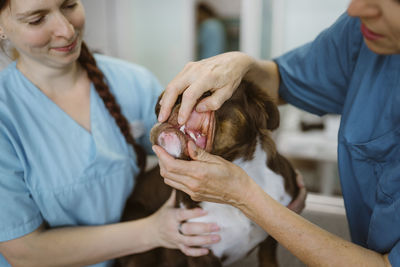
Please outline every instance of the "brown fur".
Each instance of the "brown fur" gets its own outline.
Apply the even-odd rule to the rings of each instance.
[[[212,153],[231,161],[242,157],[247,160],[252,160],[257,141],[261,140],[262,148],[268,153],[268,160],[267,164],[273,171],[282,175],[285,180],[285,189],[294,198],[299,192],[296,181],[296,175],[290,163],[276,151],[275,143],[270,136],[270,132],[279,126],[279,111],[273,101],[260,89],[251,83],[243,81],[233,95],[215,114],[216,127]],[[163,183],[163,180],[159,173],[159,168],[158,167],[144,174],[137,178],[137,183],[133,192],[127,203],[123,218],[123,220],[129,220],[138,219],[149,215],[156,211],[169,197],[171,188]],[[119,263],[123,266],[147,266],[151,267],[162,266],[176,267],[181,266],[222,266],[222,261],[211,254],[206,256],[196,258],[188,257],[176,250],[158,248],[152,251],[122,258]],[[277,266],[276,257],[277,242],[270,236],[259,245],[259,266]],[[182,202],[191,207],[199,206],[187,194],[177,191],[176,207]],[[179,98],[171,116],[175,116],[181,100]],[[161,106],[157,105],[156,114],[158,115]],[[153,135],[158,135],[160,131],[154,131]]]

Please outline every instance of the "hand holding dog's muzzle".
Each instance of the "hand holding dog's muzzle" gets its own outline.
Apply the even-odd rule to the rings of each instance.
[[[246,191],[243,191],[243,188],[247,188],[249,182],[253,181],[241,168],[230,162],[218,156],[212,155],[197,147],[193,142],[189,142],[188,148],[190,156],[193,160],[189,161],[179,160],[175,159],[159,146],[153,146],[153,150],[157,155],[159,159],[160,171],[165,183],[190,195],[193,200],[198,201],[207,201],[228,204],[238,207],[246,195]]]
[[[182,102],[182,106],[180,107],[178,120],[179,124],[184,124],[187,120],[194,107],[197,112],[215,111],[228,99],[229,99],[242,80],[251,64],[255,60],[245,54],[238,52],[228,52],[201,61],[188,63],[180,73],[169,83],[161,100],[161,108],[158,119],[160,122],[164,122],[168,118],[175,103],[179,95],[183,94]],[[204,98],[196,105],[197,102],[204,93],[209,91],[212,92],[211,96]]]

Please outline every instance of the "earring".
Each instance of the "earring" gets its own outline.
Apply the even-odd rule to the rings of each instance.
[[[6,34],[0,34],[0,39],[6,40],[5,39],[7,38]]]

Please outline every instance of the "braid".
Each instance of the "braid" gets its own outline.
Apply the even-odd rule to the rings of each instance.
[[[111,115],[114,119],[125,139],[128,144],[132,145],[137,155],[137,162],[140,168],[140,171],[143,172],[146,164],[146,154],[144,150],[141,146],[136,143],[131,133],[128,121],[122,113],[120,107],[115,98],[110,91],[108,85],[106,84],[104,75],[101,71],[97,66],[96,62],[93,56],[84,42],[82,43],[81,52],[78,61],[87,72],[89,78],[93,83],[97,92],[103,101],[106,107]]]

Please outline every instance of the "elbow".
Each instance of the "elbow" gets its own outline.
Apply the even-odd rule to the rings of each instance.
[[[0,252],[11,266],[15,267],[24,266],[30,266],[34,267],[39,266],[43,267],[43,263],[38,262],[35,251],[31,249],[25,244],[18,239],[14,239],[16,240],[12,240],[0,243]]]

